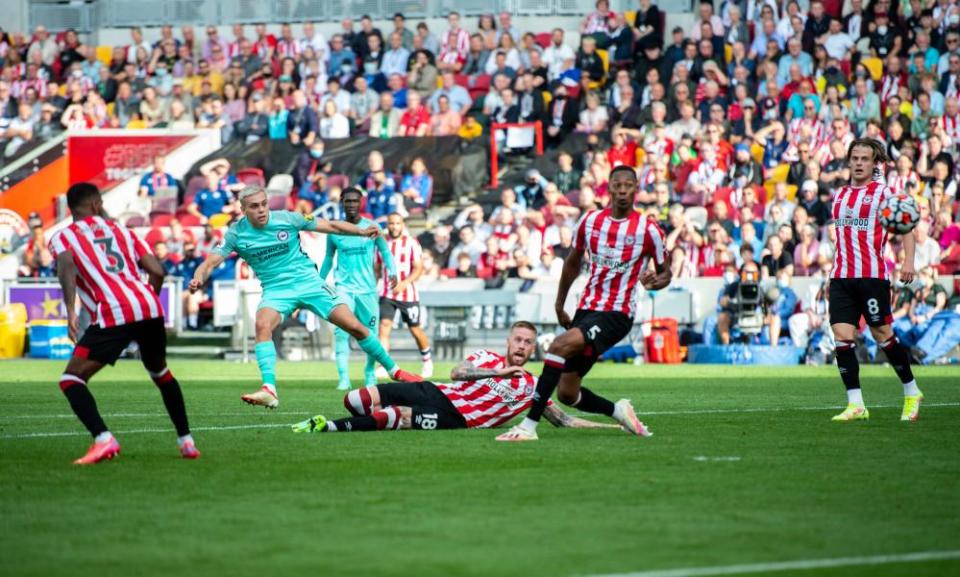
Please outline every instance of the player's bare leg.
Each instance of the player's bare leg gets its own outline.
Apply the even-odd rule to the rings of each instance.
[[[391,319],[381,318],[378,328],[378,334],[379,340],[384,349],[389,353],[390,345],[389,339],[393,326],[393,320]],[[383,367],[379,367],[376,372],[376,376],[379,378],[389,378],[389,375]]]
[[[344,330],[356,339],[362,350],[369,355],[374,357],[377,361],[388,373],[390,377],[397,381],[412,382],[423,381],[420,377],[407,372],[399,368],[378,340],[356,317],[346,305],[341,304],[335,307],[331,312],[328,319],[331,323]]]
[[[262,406],[273,409],[277,407],[279,403],[276,387],[276,364],[277,360],[276,347],[272,339],[272,333],[282,321],[282,316],[280,312],[269,307],[259,308],[256,314],[255,327],[255,353],[259,369],[261,373],[262,385],[258,391],[242,395],[241,399],[248,404]]]
[[[433,374],[432,352],[431,352],[429,340],[425,332],[421,326],[411,326],[409,330],[416,343],[421,356],[422,363],[421,376],[425,379],[429,379]]]
[[[75,414],[94,438],[94,441],[84,456],[74,461],[74,464],[92,464],[111,459],[120,453],[120,446],[107,427],[100,414],[93,396],[86,384],[104,365],[100,362],[78,356],[72,356],[60,378],[60,387]]]
[[[894,333],[890,324],[870,328],[872,334],[883,351],[902,384],[904,392],[904,404],[901,416],[901,421],[916,421],[919,417],[920,406],[923,400],[923,394],[918,387],[911,368],[908,352]]]

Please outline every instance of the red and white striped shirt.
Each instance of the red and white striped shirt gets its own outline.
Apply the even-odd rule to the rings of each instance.
[[[639,278],[651,256],[658,265],[665,262],[665,243],[663,233],[655,220],[633,210],[626,219],[619,220],[612,218],[610,208],[588,212],[578,224],[573,249],[586,252],[590,263],[589,279],[578,308],[597,311],[619,311],[634,317]]]
[[[287,40],[282,38],[277,41],[276,50],[280,58],[289,57],[296,59],[301,55],[301,44],[296,40]]]
[[[888,187],[879,182],[874,181],[863,187],[843,186],[835,197],[832,209],[832,217],[836,232],[836,246],[832,278],[887,278],[887,271],[883,256],[883,250],[888,234],[879,221],[879,208],[884,198],[893,194]]]
[[[887,179],[888,185],[894,194],[903,193],[908,194],[912,194],[911,185],[919,190],[920,182],[919,175],[914,171],[901,175],[898,171],[893,171]]]
[[[421,262],[422,250],[420,243],[414,238],[406,234],[395,239],[387,237],[387,243],[397,271],[398,281],[402,282],[411,276],[414,268],[414,263]],[[419,302],[419,294],[415,284],[411,283],[400,294],[394,294],[386,282],[381,281],[380,285],[379,296],[402,302]],[[383,262],[378,251],[375,260],[382,268]]]
[[[950,138],[955,146],[957,145],[960,140],[960,114],[957,114],[951,117],[945,114],[940,118],[939,123],[944,131]]]
[[[790,122],[788,129],[788,140],[792,145],[797,146],[804,140],[804,129],[808,129],[808,135],[806,139],[810,146],[812,152],[826,142],[827,138],[827,130],[824,124],[820,121],[816,119],[796,118]]]
[[[523,413],[530,407],[536,388],[536,377],[525,370],[523,376],[510,378],[494,377],[473,381],[457,382],[450,384],[438,383],[437,387],[451,402],[464,418],[469,428],[491,428],[496,427]],[[504,356],[488,350],[481,349],[471,354],[466,360],[479,369],[498,369],[508,367],[508,362]]]
[[[138,263],[144,255],[152,254],[146,243],[121,224],[98,216],[91,216],[75,222],[55,234],[49,243],[51,252],[56,256],[65,252],[70,252],[77,267],[77,291],[82,304],[91,315],[92,322],[104,328],[136,322],[164,316],[158,297],[142,278],[142,272]]]

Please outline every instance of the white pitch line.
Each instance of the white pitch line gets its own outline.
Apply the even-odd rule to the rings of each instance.
[[[82,436],[89,436],[89,433],[81,431],[72,431],[68,432],[44,432],[9,435],[0,436],[0,440],[40,438]],[[290,427],[291,423],[284,423],[282,424],[266,424],[223,426],[191,427],[191,432],[206,431],[218,431]],[[138,434],[147,433],[167,433],[174,434],[173,428],[168,428],[121,430],[114,432],[118,435]]]
[[[949,550],[873,556],[800,560],[792,561],[721,566],[645,571],[626,573],[596,575],[592,577],[705,577],[788,571],[807,570],[842,567],[878,565],[960,559],[960,550]]]
[[[5,419],[30,420],[51,419],[73,419],[77,417],[71,413],[63,413],[61,414],[39,415],[11,415],[2,418]],[[102,418],[169,418],[167,413],[157,412],[153,413],[114,413],[102,414]],[[196,413],[190,412],[188,416],[192,419],[196,417],[202,418],[217,417],[231,417],[250,416],[252,412],[218,413]],[[289,411],[285,412],[275,411],[271,410],[269,415],[301,416],[308,413],[303,412],[295,412]],[[4,424],[1,419],[0,424]]]
[[[792,411],[817,411],[841,409],[845,407],[841,405],[832,405],[830,406],[824,406],[764,408],[713,409],[680,410],[674,411],[636,411],[636,415],[683,415],[706,414],[747,413],[781,412]],[[955,407],[960,406],[960,402],[946,402],[944,403],[923,403],[921,408],[942,407]],[[902,405],[896,404],[869,404],[867,408],[898,408]]]

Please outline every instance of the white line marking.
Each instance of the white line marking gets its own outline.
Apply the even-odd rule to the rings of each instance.
[[[13,415],[2,417],[6,419],[29,420],[52,419],[73,419],[77,417],[71,413],[64,413],[62,414],[38,415]],[[169,418],[167,413],[159,412],[151,413],[116,413],[102,414],[102,418]],[[189,413],[189,418],[231,417],[250,416],[253,412],[222,413]],[[271,410],[269,415],[275,415],[298,416],[308,414],[304,412],[285,411],[287,412]],[[4,424],[1,420],[0,424]]]
[[[636,415],[682,415],[705,414],[748,413],[780,412],[791,411],[820,411],[841,409],[845,408],[845,405],[832,405],[830,406],[822,406],[767,408],[712,409],[707,409],[667,411],[636,411]],[[946,402],[944,403],[924,403],[922,408],[939,407],[955,407],[960,406],[960,402]],[[870,404],[868,408],[898,408],[902,406],[898,404]]]
[[[209,431],[218,431],[252,429],[257,429],[291,427],[291,423],[281,423],[279,424],[267,424],[220,426],[192,427],[190,432]],[[81,431],[72,431],[68,432],[44,432],[7,435],[0,436],[0,440],[40,438],[82,436],[89,436],[89,433]],[[168,433],[175,436],[175,433],[172,427],[158,429],[138,429],[114,431],[115,434],[119,435],[152,433]]]
[[[766,563],[660,570],[598,575],[592,577],[705,577],[799,570],[819,569],[852,566],[878,565],[900,563],[907,563],[942,560],[960,559],[960,550],[935,551],[873,556],[824,559],[816,559]]]
[[[700,455],[691,458],[695,461],[702,462],[736,462],[741,460],[741,457],[737,456],[723,456],[711,457]]]

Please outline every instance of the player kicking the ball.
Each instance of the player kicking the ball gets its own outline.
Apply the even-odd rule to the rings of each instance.
[[[387,241],[379,235],[375,238],[340,235],[328,235],[326,239],[326,253],[320,269],[320,276],[325,282],[336,256],[335,283],[338,293],[361,323],[371,331],[376,331],[379,323],[379,307],[377,291],[377,281],[374,267],[375,249],[379,261],[386,264],[385,286],[391,288],[397,284],[397,274]],[[341,193],[341,202],[346,222],[365,229],[378,226],[373,222],[360,216],[360,207],[364,193],[358,187],[349,187]],[[338,389],[348,391],[351,387],[348,370],[350,351],[349,341],[350,335],[338,326],[335,330],[335,353],[339,382]],[[376,384],[376,359],[368,353],[364,373],[364,381],[367,386]]]
[[[75,306],[77,295],[93,321],[77,344],[60,380],[60,387],[74,412],[95,439],[85,455],[73,462],[82,465],[94,464],[120,454],[120,446],[103,421],[87,383],[106,364],[112,365],[131,342],[138,342],[143,365],[160,391],[164,404],[177,432],[181,456],[192,460],[200,456],[190,432],[183,396],[178,382],[166,366],[166,332],[159,295],[164,276],[163,268],[144,243],[124,226],[105,217],[100,191],[90,183],[78,183],[67,191],[67,201],[73,217],[73,223],[55,234],[50,241],[50,249],[57,261],[57,271],[67,310],[70,338],[76,341],[79,331],[78,318]],[[143,271],[149,275],[149,284],[142,280]]]
[[[564,263],[555,306],[559,324],[568,330],[557,337],[549,347],[530,411],[524,421],[497,437],[498,441],[537,441],[536,428],[550,398],[559,385],[558,397],[561,402],[585,412],[605,415],[613,418],[626,430],[638,436],[650,436],[650,432],[637,418],[630,402],[626,398],[614,403],[581,386],[581,381],[601,354],[627,336],[632,328],[639,284],[650,290],[665,288],[672,278],[666,260],[663,234],[656,222],[633,210],[633,203],[638,184],[636,172],[628,166],[623,165],[612,169],[609,181],[611,204],[607,209],[591,211],[584,215],[577,227],[573,248]],[[579,274],[586,255],[589,263],[589,278],[577,311],[572,321],[563,308],[572,284]],[[654,270],[648,270],[649,259],[653,260]]]
[[[351,391],[344,399],[344,405],[353,416],[329,421],[322,414],[293,425],[294,432],[349,432],[406,429],[430,430],[496,427],[516,417],[530,406],[536,385],[536,378],[523,368],[536,347],[536,328],[528,322],[520,321],[512,325],[507,341],[506,356],[487,350],[477,350],[450,372],[453,383],[389,383]],[[554,425],[560,427],[591,428],[619,427],[617,425],[596,423],[567,415],[551,404],[545,408],[544,416]]]
[[[319,220],[289,211],[269,211],[266,192],[261,188],[252,186],[243,189],[238,196],[245,216],[230,226],[223,240],[197,269],[189,287],[192,293],[202,288],[212,270],[221,264],[234,251],[249,264],[259,279],[263,290],[255,321],[255,352],[263,383],[261,389],[253,393],[242,395],[241,399],[249,404],[275,408],[279,405],[275,377],[276,349],[271,337],[273,330],[295,309],[306,308],[345,331],[356,339],[363,350],[377,360],[396,381],[420,381],[419,377],[401,370],[390,357],[367,327],[362,324],[335,290],[322,280],[314,263],[301,249],[299,231],[306,231],[376,238],[380,232],[377,226],[361,229],[347,222]]]
[[[836,358],[841,378],[847,390],[848,406],[844,411],[833,417],[833,421],[852,421],[869,419],[869,412],[864,405],[859,378],[859,366],[855,351],[855,340],[860,319],[864,317],[873,334],[903,385],[905,398],[901,417],[903,421],[917,421],[923,396],[913,376],[907,351],[899,342],[891,327],[892,318],[890,294],[891,288],[882,254],[888,234],[879,221],[879,209],[884,198],[894,195],[890,189],[873,178],[875,167],[888,161],[882,144],[867,137],[852,141],[846,157],[851,171],[851,185],[840,188],[833,202],[831,233],[836,247],[832,276],[829,286],[829,315],[836,343]],[[914,280],[915,237],[912,231],[903,236],[904,258],[899,279],[908,284]]]

